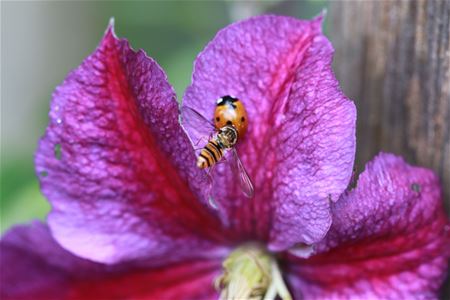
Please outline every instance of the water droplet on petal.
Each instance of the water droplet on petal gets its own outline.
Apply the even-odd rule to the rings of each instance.
[[[258,79],[257,86],[260,88],[264,88],[265,86],[264,82],[262,82],[264,81],[260,79],[259,81]]]
[[[61,118],[57,118],[56,121],[56,123],[60,125],[61,123],[62,125],[62,119]]]

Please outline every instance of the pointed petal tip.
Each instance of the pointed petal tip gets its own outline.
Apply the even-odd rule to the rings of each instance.
[[[327,8],[324,8],[316,18],[318,17],[322,19],[326,19],[324,18],[326,17],[328,12]]]
[[[110,17],[107,28],[105,32],[104,37],[110,35],[116,39],[117,39],[117,36],[114,29],[115,25],[115,19],[114,17]]]
[[[161,261],[163,254],[160,250],[163,244],[166,250],[171,247],[181,254],[193,253],[191,244],[186,243],[170,246],[171,241],[194,241],[196,237],[191,230],[193,223],[200,230],[207,229],[212,238],[222,237],[210,228],[219,228],[214,217],[196,198],[207,188],[195,163],[195,157],[190,143],[178,123],[178,107],[174,91],[161,67],[142,50],[134,51],[125,38],[116,38],[114,31],[114,19],[111,19],[95,51],[84,60],[81,65],[71,72],[53,94],[51,103],[50,122],[36,152],[35,163],[42,191],[53,207],[48,219],[53,235],[70,252],[82,257],[107,264],[149,257],[154,253],[161,256],[153,261]],[[123,213],[142,200],[147,204],[146,213],[152,214],[152,219],[158,218],[158,226],[166,222],[170,226],[176,224],[164,212],[164,199],[169,196],[181,214],[188,213],[190,225],[170,232],[153,229],[147,219],[134,214],[128,215]],[[80,214],[85,199],[96,199],[96,205]],[[158,184],[151,184],[146,178],[158,177]],[[203,246],[210,241],[205,239],[197,242]],[[61,155],[55,154],[55,146],[60,148]],[[72,194],[73,186],[77,186],[77,191]],[[151,232],[158,232],[158,236],[151,236]],[[138,233],[148,229],[149,234]],[[164,256],[172,261],[174,256]],[[121,170],[124,166],[131,172]],[[78,169],[81,173],[70,171]],[[134,224],[139,223],[139,230]],[[205,226],[210,221],[212,226]],[[120,126],[111,125],[118,122]],[[136,186],[146,187],[142,190]]]
[[[322,31],[322,27],[325,19],[327,15],[327,10],[325,7],[317,16],[313,17],[311,21],[313,26],[314,27],[319,30]]]

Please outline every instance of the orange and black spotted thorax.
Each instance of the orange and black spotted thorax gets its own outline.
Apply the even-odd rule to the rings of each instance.
[[[243,104],[239,99],[227,95],[222,97],[218,99],[214,115],[214,123],[217,130],[226,126],[233,126],[237,131],[239,139],[242,139],[246,132],[248,126],[247,113]]]
[[[217,131],[215,135],[210,139],[206,145],[201,151],[197,161],[197,166],[203,169],[215,165],[224,155],[227,150],[235,146],[239,139],[243,137],[247,129],[247,114],[244,106],[241,101],[236,98],[229,96],[223,96],[217,100],[214,116],[214,125]]]

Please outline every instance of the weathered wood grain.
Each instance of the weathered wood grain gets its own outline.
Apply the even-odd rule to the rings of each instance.
[[[445,191],[446,206],[449,212],[450,206],[450,47],[449,39],[450,29],[450,1],[425,1],[346,1],[332,2],[330,6],[330,36],[336,51],[334,69],[345,93],[355,101],[358,109],[357,138],[357,167],[360,172],[365,163],[380,151],[387,151],[402,155],[411,163],[432,168],[440,175]]]
[[[334,69],[345,93],[355,101],[358,110],[357,133],[357,168],[360,173],[365,163],[380,151],[392,152],[403,156],[411,163],[431,168],[438,173],[443,184],[447,212],[450,212],[450,44],[449,40],[450,28],[450,0],[411,1],[346,1],[332,2],[330,6],[330,35],[336,51]],[[450,299],[450,277],[444,286],[441,299]]]

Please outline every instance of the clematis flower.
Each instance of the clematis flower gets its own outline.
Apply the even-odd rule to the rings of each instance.
[[[36,152],[36,168],[43,192],[52,204],[47,225],[39,223],[14,228],[4,236],[0,245],[2,271],[0,297],[7,299],[85,299],[142,298],[151,299],[276,298],[382,298],[435,298],[446,273],[449,254],[448,220],[443,210],[438,179],[431,171],[407,165],[402,159],[389,154],[381,154],[368,164],[353,190],[346,191],[352,171],[355,147],[355,107],[339,89],[331,70],[332,47],[320,30],[321,18],[303,22],[289,17],[261,16],[234,24],[220,31],[196,59],[192,81],[183,98],[183,105],[193,108],[206,117],[212,116],[216,98],[228,94],[237,95],[247,108],[249,123],[247,135],[239,144],[237,150],[255,186],[255,198],[247,199],[240,191],[236,179],[225,162],[215,170],[212,193],[220,209],[215,210],[207,205],[207,181],[202,170],[197,168],[193,143],[195,130],[178,123],[179,110],[174,92],[161,68],[141,50],[134,52],[125,39],[117,39],[110,24],[98,48],[55,90],[51,106],[50,122]]]

